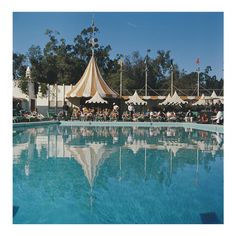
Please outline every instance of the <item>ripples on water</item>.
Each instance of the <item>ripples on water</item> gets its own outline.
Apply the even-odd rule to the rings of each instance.
[[[117,224],[142,223],[164,224],[169,223],[223,223],[223,134],[204,131],[180,128],[94,127],[63,127],[55,125],[46,127],[23,129],[17,128],[13,138],[13,187],[14,223],[113,223]]]

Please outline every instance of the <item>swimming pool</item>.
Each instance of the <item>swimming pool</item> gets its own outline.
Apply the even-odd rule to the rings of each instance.
[[[46,224],[55,223],[68,224],[66,223],[127,224],[139,223],[146,224],[180,224],[223,223],[223,146],[224,138],[222,133],[213,132],[181,127],[90,127],[52,125],[48,126],[15,128],[13,139],[13,198],[14,212],[13,223],[17,224],[26,223],[41,223]]]

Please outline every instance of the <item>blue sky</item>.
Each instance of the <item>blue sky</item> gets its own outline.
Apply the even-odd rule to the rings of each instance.
[[[212,66],[213,71],[210,75],[215,75],[219,78],[223,78],[223,13],[219,12],[119,12],[82,12],[75,13],[69,12],[65,13],[55,12],[42,12],[15,12],[13,15],[13,51],[19,53],[25,53],[32,44],[43,47],[48,40],[44,33],[47,29],[58,30],[67,43],[72,43],[74,38],[86,27],[90,26],[93,17],[94,17],[96,26],[99,28],[100,32],[97,36],[100,44],[105,45],[110,44],[112,48],[111,55],[112,59],[118,52],[128,56],[134,51],[139,51],[143,57],[147,49],[151,49],[150,57],[156,56],[158,50],[171,50],[171,55],[179,66],[180,69],[185,69],[187,72],[196,71],[196,58],[200,57],[200,67],[202,71],[208,65]]]

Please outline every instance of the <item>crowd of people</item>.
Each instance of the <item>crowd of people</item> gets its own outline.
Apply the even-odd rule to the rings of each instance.
[[[71,112],[70,118],[71,120],[90,121],[131,121],[136,122],[140,121],[141,122],[145,121],[152,122],[187,122],[210,123],[223,124],[223,110],[217,107],[209,111],[192,111],[190,108],[186,111],[166,109],[165,108],[154,111],[148,108],[145,112],[135,111],[135,107],[133,103],[128,104],[127,108],[124,112],[120,113],[120,107],[115,103],[113,103],[113,109],[105,108],[101,108],[97,107],[97,108],[92,107],[90,108],[85,106],[79,107],[74,107]],[[60,116],[62,119],[66,112],[62,111]]]
[[[213,107],[207,111],[193,111],[190,109],[186,110],[188,111],[163,108],[155,110],[147,109],[145,112],[135,111],[135,107],[133,103],[128,104],[127,108],[128,109],[121,113],[120,108],[115,102],[111,108],[91,107],[83,106],[70,108],[66,102],[65,102],[60,112],[52,117],[49,117],[59,120],[63,120],[96,121],[126,121],[141,122],[145,121],[152,122],[161,122],[165,121],[176,122],[187,122],[210,123],[223,124],[224,117],[223,114],[223,107],[218,105]],[[17,111],[19,114],[27,120],[42,120],[46,118],[38,112],[37,108],[32,112],[23,112],[18,106]]]
[[[75,107],[73,108],[71,116],[71,120],[90,121],[106,121],[110,120],[111,121],[118,120],[118,118],[119,114],[117,110],[113,109],[103,108],[93,108],[95,107],[89,108],[85,106],[81,108],[77,107]]]

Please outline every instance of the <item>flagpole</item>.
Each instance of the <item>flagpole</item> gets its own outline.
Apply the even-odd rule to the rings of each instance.
[[[122,92],[123,84],[122,86],[123,81],[122,76],[123,67],[123,63],[122,59],[119,59],[118,64],[119,62],[120,68],[120,97],[122,97]]]
[[[173,60],[171,60],[171,64],[170,68],[171,72],[171,91],[170,95],[173,96]]]
[[[197,72],[198,76],[198,85],[197,96],[199,96],[200,83],[199,82],[199,69],[200,69],[199,67]]]
[[[152,50],[148,49],[147,48],[147,52],[145,62],[145,96],[148,96],[147,88],[147,84],[148,70],[147,61],[148,63],[148,53]]]
[[[173,96],[173,66],[171,66],[171,96]]]
[[[200,70],[199,63],[200,65],[200,60],[201,59],[197,58],[196,63],[198,66],[197,71],[196,69],[197,73],[197,96],[200,96]]]

